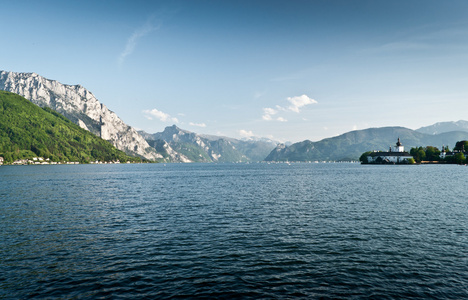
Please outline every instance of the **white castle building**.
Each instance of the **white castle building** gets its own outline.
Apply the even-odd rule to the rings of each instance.
[[[408,163],[410,159],[414,158],[408,153],[404,151],[404,147],[400,141],[399,137],[395,146],[390,148],[388,152],[381,152],[375,151],[368,156],[367,157],[368,163],[397,164]]]

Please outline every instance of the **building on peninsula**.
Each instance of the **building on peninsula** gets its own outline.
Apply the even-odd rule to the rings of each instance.
[[[368,163],[373,164],[403,164],[410,163],[410,160],[414,158],[409,153],[404,151],[404,147],[401,142],[399,137],[395,147],[390,147],[388,152],[375,151],[370,153],[367,157]]]

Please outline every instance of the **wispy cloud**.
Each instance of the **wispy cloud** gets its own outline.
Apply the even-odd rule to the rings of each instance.
[[[288,97],[286,100],[291,104],[289,106],[285,107],[277,105],[273,108],[263,108],[263,112],[262,119],[266,121],[272,121],[287,122],[287,119],[281,116],[275,116],[280,112],[293,111],[291,112],[300,113],[300,109],[307,105],[313,104],[317,104],[318,102],[304,94],[304,95],[292,97]]]
[[[153,110],[144,110],[143,113],[146,118],[150,120],[152,120],[155,118],[163,122],[170,122],[179,123],[179,121],[177,118],[173,117],[168,114],[163,112],[156,109],[151,109]]]
[[[204,128],[208,126],[204,123],[196,123],[190,122],[189,125],[192,126]]]
[[[434,24],[417,27],[413,29],[404,37],[373,47],[361,50],[365,55],[374,54],[379,54],[415,52],[428,51],[435,51],[445,56],[448,50],[457,51],[462,51],[464,54],[467,50],[465,41],[468,32],[464,23],[454,23],[446,28],[440,28],[435,22]]]
[[[255,92],[253,97],[254,97],[255,100],[262,98],[266,93],[266,91],[259,91]]]
[[[153,21],[154,17],[149,17],[145,24],[135,30],[131,36],[129,37],[127,41],[124,49],[120,54],[118,60],[119,66],[122,66],[125,61],[126,58],[134,52],[135,48],[137,45],[139,40],[143,37],[156,30],[160,28],[160,25],[157,26],[153,25]]]

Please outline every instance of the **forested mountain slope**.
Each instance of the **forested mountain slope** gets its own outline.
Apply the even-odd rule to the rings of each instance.
[[[63,162],[73,161],[85,163],[93,161],[140,161],[139,158],[131,157],[114,147],[111,143],[100,138],[74,124],[63,116],[49,108],[41,108],[22,97],[11,92],[0,91],[0,154],[7,163],[17,159],[36,157],[48,158],[52,161]]]

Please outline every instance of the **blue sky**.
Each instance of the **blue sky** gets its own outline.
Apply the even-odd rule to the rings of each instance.
[[[33,72],[66,84],[81,84],[131,126],[154,134],[173,124],[185,129],[201,133],[241,137],[255,136],[295,142],[307,139],[315,141],[357,129],[388,126],[402,126],[414,129],[442,121],[468,120],[468,1],[462,1],[251,1],[96,1],[2,1],[0,69],[18,72]]]

